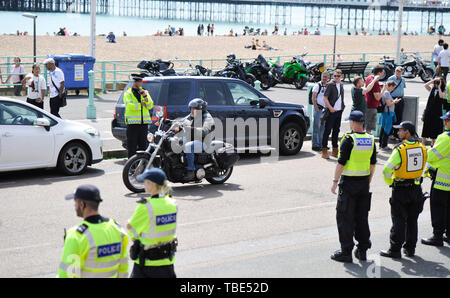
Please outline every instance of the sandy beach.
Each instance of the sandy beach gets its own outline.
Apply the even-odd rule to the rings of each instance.
[[[254,58],[259,54],[266,56],[282,56],[302,54],[306,45],[308,54],[331,54],[333,50],[333,36],[257,36],[261,45],[264,39],[271,47],[279,49],[269,51],[245,49],[245,47],[251,44],[251,36],[230,37],[223,36],[205,37],[193,37],[189,36],[165,37],[154,36],[140,37],[117,37],[117,43],[105,43],[105,37],[96,37],[96,61],[109,60],[130,60],[153,59],[158,58],[175,60],[176,56],[180,59],[224,59],[228,54],[233,53],[240,58]],[[396,36],[337,36],[336,53],[372,53],[395,52],[396,48]],[[37,36],[37,56],[45,56],[51,54],[63,54],[72,53],[90,55],[90,37],[77,37]],[[33,52],[33,36],[0,36],[0,56],[31,56]],[[438,39],[438,36],[403,36],[401,45],[407,53],[416,51],[425,52],[422,56],[429,61],[431,57],[431,52]],[[361,56],[344,56],[344,60],[359,60]],[[309,57],[310,60],[323,60],[323,57]],[[366,59],[370,60],[378,56],[368,55]],[[0,62],[6,62],[4,58],[0,58]]]

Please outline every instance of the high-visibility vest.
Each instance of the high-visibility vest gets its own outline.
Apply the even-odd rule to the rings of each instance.
[[[447,85],[446,91],[446,95],[447,103],[450,104],[450,81]]]
[[[153,107],[153,101],[150,96],[147,90],[143,89],[147,95],[148,102],[147,107],[143,107],[136,97],[134,95],[130,87],[125,93],[123,97],[123,101],[125,105],[125,122],[127,125],[138,124],[149,124],[152,122],[151,119],[150,111]],[[145,102],[144,98],[141,94],[140,102]]]
[[[434,188],[439,189],[445,191],[450,191],[450,132],[447,131],[439,135],[433,147],[428,150],[429,159],[428,162],[431,168],[437,169],[436,178],[434,184]]]
[[[427,160],[427,152],[425,147],[418,141],[413,142],[415,143],[404,142],[397,147],[397,149],[400,153],[401,161],[400,167],[394,170],[394,179],[417,179],[421,177]]]
[[[341,144],[348,135],[353,139],[353,146],[351,154],[349,159],[346,163],[342,175],[345,176],[370,176],[370,160],[373,153],[375,143],[372,135],[365,133],[357,133],[353,132],[355,133],[345,134],[341,141]]]
[[[177,206],[175,200],[168,196],[164,197],[150,198],[140,201],[133,216],[130,220],[131,229],[129,231],[133,239],[137,239],[144,245],[144,249],[146,250],[169,243],[176,239],[176,228]],[[171,265],[176,261],[174,256],[171,261],[169,258],[158,260],[145,260],[145,266],[156,266]],[[139,265],[139,259],[134,261]],[[136,216],[138,218],[132,218]]]
[[[97,278],[128,278],[128,259],[127,255],[128,237],[125,231],[111,219],[108,221],[94,224],[83,220],[82,225],[70,229],[66,235],[62,259],[58,271],[58,277]]]

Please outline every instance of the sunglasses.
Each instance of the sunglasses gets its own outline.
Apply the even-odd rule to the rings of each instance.
[[[341,75],[334,75],[334,77],[341,77]]]

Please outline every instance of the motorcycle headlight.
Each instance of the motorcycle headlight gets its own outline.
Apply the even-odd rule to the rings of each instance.
[[[100,133],[98,132],[99,131],[93,128],[90,128],[83,130],[88,134],[94,137],[95,135],[95,137],[99,137],[100,135]]]
[[[153,143],[154,141],[154,135],[152,133],[148,133],[147,138],[147,139],[149,143]]]

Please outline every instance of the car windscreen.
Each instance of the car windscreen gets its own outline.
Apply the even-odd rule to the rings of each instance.
[[[148,91],[155,105],[159,104],[159,100],[161,89],[162,83],[160,82],[155,82],[152,81],[148,82],[144,82],[142,86],[142,87]],[[117,103],[119,104],[123,104],[123,96],[126,90],[132,86],[131,82],[130,81],[122,93]]]

